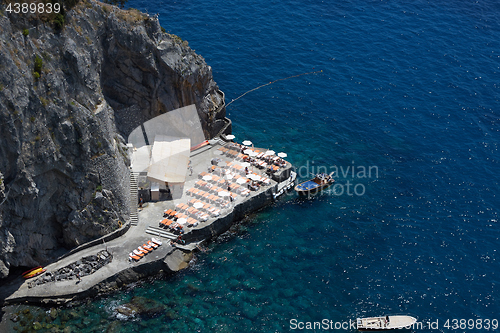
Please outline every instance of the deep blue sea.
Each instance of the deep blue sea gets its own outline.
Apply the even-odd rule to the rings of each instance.
[[[250,140],[257,146],[286,152],[304,180],[318,169],[338,170],[335,189],[307,201],[290,195],[254,215],[208,246],[207,252],[197,254],[192,267],[172,277],[147,280],[118,293],[62,311],[70,313],[67,325],[80,332],[98,332],[114,329],[118,332],[324,332],[320,329],[298,329],[309,322],[345,323],[360,316],[403,313],[415,315],[425,326],[415,332],[485,332],[487,320],[500,319],[499,211],[500,207],[500,4],[497,0],[393,1],[344,0],[314,1],[239,0],[215,1],[187,0],[183,1],[129,0],[128,6],[160,15],[160,23],[168,32],[178,35],[206,59],[221,90],[225,91],[227,104],[249,90],[269,82],[309,72],[322,72],[281,80],[252,92],[226,107],[237,141]],[[159,316],[128,318],[118,315],[116,309],[136,295],[153,298],[168,309]],[[427,322],[438,322],[437,329],[425,328]],[[333,328],[329,331],[348,332],[356,331]]]

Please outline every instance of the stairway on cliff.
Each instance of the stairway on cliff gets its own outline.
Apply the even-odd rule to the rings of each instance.
[[[137,226],[138,222],[138,210],[137,212],[138,198],[137,196],[138,192],[138,178],[139,174],[138,173],[130,172],[130,216],[131,226]]]

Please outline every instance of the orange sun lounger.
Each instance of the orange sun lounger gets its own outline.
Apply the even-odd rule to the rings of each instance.
[[[132,253],[131,254],[130,252],[129,257],[135,260],[139,260],[142,258]]]

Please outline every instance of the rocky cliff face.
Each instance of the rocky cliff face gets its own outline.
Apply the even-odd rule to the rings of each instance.
[[[157,19],[133,10],[124,11],[115,7],[87,0],[66,12],[64,29],[58,31],[49,23],[44,23],[35,17],[0,14],[0,278],[7,276],[10,267],[42,265],[60,253],[61,245],[67,249],[113,231],[129,219],[129,160],[124,138],[139,124],[158,115],[180,107],[196,103],[207,139],[220,130],[225,111],[222,98],[212,77],[211,68],[178,37],[163,33]]]

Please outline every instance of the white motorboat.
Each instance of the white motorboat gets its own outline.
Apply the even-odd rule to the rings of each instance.
[[[413,324],[417,323],[417,319],[411,316],[403,315],[389,315],[387,316],[373,317],[361,318],[357,318],[357,329],[361,331],[386,330],[398,329],[407,328],[411,328]]]

